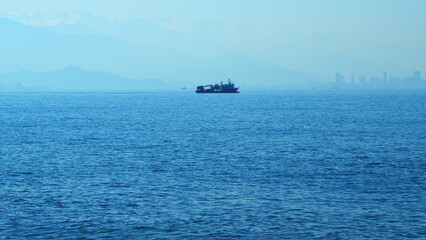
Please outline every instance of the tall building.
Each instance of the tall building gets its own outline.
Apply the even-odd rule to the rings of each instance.
[[[355,78],[353,73],[352,71],[351,78],[351,83],[354,84],[355,84]]]
[[[366,77],[364,76],[359,76],[359,81],[358,79],[359,83],[360,84],[365,84],[366,82]]]
[[[400,78],[394,77],[390,76],[392,77],[389,77],[389,84],[393,85],[397,85],[401,83],[401,82]]]
[[[384,72],[383,76],[383,80],[385,84],[388,82],[387,72]]]
[[[336,73],[335,80],[336,84],[341,85],[343,85],[345,83],[343,75],[339,74],[341,73]]]
[[[413,76],[414,80],[421,80],[421,72],[419,71],[414,71],[414,72]]]
[[[370,77],[370,83],[373,84],[378,85],[380,81],[380,80],[377,76],[374,76]]]

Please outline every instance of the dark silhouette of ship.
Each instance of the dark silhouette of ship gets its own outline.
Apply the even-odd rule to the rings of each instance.
[[[228,80],[228,83],[224,83],[222,82],[219,84],[212,85],[212,84],[202,86],[198,86],[196,92],[197,93],[239,93],[238,90],[239,88],[234,86],[234,83],[231,82],[229,78]]]

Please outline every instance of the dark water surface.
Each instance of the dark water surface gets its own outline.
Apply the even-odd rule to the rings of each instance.
[[[286,91],[276,92],[206,95],[181,93],[0,93],[0,239],[290,239],[426,239],[426,91]]]

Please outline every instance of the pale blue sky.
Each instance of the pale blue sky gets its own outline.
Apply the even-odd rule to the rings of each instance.
[[[201,1],[195,0],[158,0],[154,1],[134,0],[107,1],[101,0],[64,0],[60,1],[52,0],[0,0],[0,12],[6,13],[15,12],[28,14],[36,12],[47,13],[59,13],[77,11],[81,11],[103,16],[112,19],[166,17],[174,19],[186,20],[211,19],[238,21],[254,25],[296,27],[348,32],[358,36],[375,39],[381,36],[388,38],[393,38],[408,44],[421,44],[426,38],[426,1],[422,0],[354,0],[350,1],[334,0],[268,0],[264,1],[256,0],[205,0]]]
[[[154,1],[136,0],[104,1],[100,0],[0,0],[0,17],[13,13],[28,15],[36,13],[47,15],[69,14],[75,12],[87,13],[112,20],[167,18],[188,23],[175,31],[179,34],[187,34],[185,40],[180,39],[183,44],[179,45],[179,39],[169,39],[180,36],[173,32],[162,35],[151,31],[153,38],[150,44],[161,43],[165,40],[170,42],[162,44],[193,55],[221,54],[234,51],[271,61],[284,67],[306,70],[327,76],[333,76],[335,71],[355,71],[366,73],[386,71],[390,69],[403,75],[417,69],[426,72],[426,62],[423,57],[426,50],[426,0],[271,0],[158,0]],[[127,40],[147,40],[148,29],[141,30],[144,23],[133,29],[123,30],[118,26],[126,26],[128,22],[124,21],[112,30],[107,28],[102,29],[101,33]],[[232,29],[227,32],[221,30],[225,28],[222,24],[220,30],[204,25],[200,28],[190,28],[191,24],[204,19],[242,23],[241,28]],[[322,62],[327,59],[328,69],[315,63],[308,63],[313,59]],[[372,68],[353,67],[357,61],[361,65],[370,64]],[[346,68],[337,66],[343,59],[347,60]],[[335,55],[336,59],[332,62],[330,57]],[[201,43],[197,48],[195,43]],[[291,46],[289,39],[293,41]],[[244,31],[248,28],[253,30]]]
[[[216,0],[212,1],[184,0],[177,1],[173,0],[158,0],[154,1],[134,0],[109,1],[99,0],[64,0],[60,1],[52,0],[0,0],[0,10],[4,12],[21,12],[25,13],[40,12],[51,12],[84,11],[112,18],[148,17],[163,16],[184,19],[192,19],[209,18],[239,20],[252,23],[273,23],[277,21],[292,21],[296,24],[316,26],[317,25],[325,25],[338,26],[350,22],[356,26],[358,24],[352,21],[356,19],[358,23],[370,23],[374,25],[379,25],[391,23],[397,23],[407,26],[421,24],[425,25],[425,19],[426,1],[420,0],[354,0],[350,1],[334,0],[268,0],[264,1],[246,0]]]

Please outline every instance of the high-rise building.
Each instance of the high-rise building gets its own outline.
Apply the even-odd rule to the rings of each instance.
[[[366,77],[364,76],[359,76],[359,81],[358,79],[359,83],[360,84],[365,84],[366,82]]]
[[[370,83],[373,84],[379,84],[380,81],[378,77],[377,76],[374,76],[370,77]]]
[[[383,76],[383,80],[385,84],[388,82],[387,72],[384,72]]]
[[[354,84],[355,84],[355,78],[353,73],[352,71],[351,78],[351,83]]]
[[[341,73],[336,73],[335,80],[337,82],[335,83],[339,85],[343,85],[345,83],[343,75],[339,74]]]
[[[400,78],[394,77],[390,76],[392,77],[389,77],[389,84],[393,85],[397,85],[401,83],[401,82]]]
[[[421,72],[419,71],[414,71],[413,76],[414,80],[421,80]]]

